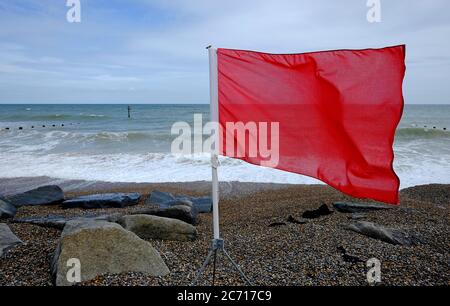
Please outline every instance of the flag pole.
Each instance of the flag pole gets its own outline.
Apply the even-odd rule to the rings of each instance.
[[[211,152],[212,181],[213,223],[213,233],[214,239],[220,239],[219,214],[219,193],[218,172],[219,160],[218,162],[219,140],[219,134],[218,124],[219,120],[218,115],[218,80],[217,57],[217,49],[211,46],[208,47],[209,59],[209,68],[210,90],[210,121],[216,125],[215,138],[214,147]]]
[[[214,147],[211,151],[212,184],[212,201],[213,207],[212,211],[213,217],[213,238],[210,250],[203,264],[191,285],[194,286],[213,258],[213,278],[212,283],[214,286],[217,254],[220,250],[221,251],[245,281],[247,284],[252,285],[252,282],[247,277],[225,249],[223,240],[220,235],[219,218],[219,191],[218,172],[219,162],[218,158],[220,145],[219,143],[220,139],[219,135],[220,131],[219,127],[218,106],[218,76],[217,53],[217,49],[208,45],[209,59],[210,101],[210,120],[215,126],[215,138]]]

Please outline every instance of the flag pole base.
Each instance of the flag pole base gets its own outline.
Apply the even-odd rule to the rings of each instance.
[[[253,284],[226,250],[224,246],[224,239],[213,239],[210,250],[202,266],[197,273],[196,277],[191,284],[191,286],[195,286],[202,275],[208,266],[211,262],[211,259],[213,259],[213,281],[212,285],[214,286],[215,279],[215,275],[216,259],[219,252],[222,252],[225,256],[225,258],[229,260],[234,268],[240,275],[247,285],[253,286]]]

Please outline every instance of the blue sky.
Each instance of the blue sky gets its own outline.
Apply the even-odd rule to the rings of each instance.
[[[331,49],[379,47],[407,43],[407,76],[405,82],[405,98],[407,103],[422,104],[450,103],[449,69],[450,65],[450,2],[445,0],[410,1],[406,0],[381,0],[382,23],[368,23],[366,0],[248,0],[244,1],[184,0],[81,0],[81,23],[68,23],[66,19],[66,0],[0,0],[0,103],[208,103],[208,61],[205,46],[212,44],[218,47],[256,50],[277,53],[302,52]]]

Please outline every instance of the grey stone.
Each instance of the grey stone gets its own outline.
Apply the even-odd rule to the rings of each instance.
[[[378,204],[366,203],[362,203],[342,202],[335,202],[334,204],[333,202],[333,207],[338,211],[344,213],[356,213],[381,210],[390,209],[393,208],[390,206]]]
[[[65,208],[85,208],[89,209],[106,208],[121,208],[138,204],[141,197],[140,193],[110,193],[108,194],[99,194],[83,196],[68,200],[64,201],[62,205],[64,209]]]
[[[146,204],[156,205],[161,208],[167,208],[171,206],[185,205],[189,206],[192,204],[196,209],[198,213],[208,213],[212,211],[212,201],[211,197],[195,197],[182,195],[180,196],[174,196],[173,194],[159,191],[153,191],[148,199],[147,198]]]
[[[364,213],[352,213],[350,217],[348,218],[354,220],[358,220],[367,218],[367,215]]]
[[[191,207],[183,205],[175,205],[177,206],[172,206],[167,208],[161,209],[159,209],[149,214],[152,215],[180,220],[193,225],[197,225],[199,223],[197,210],[193,207]]]
[[[67,278],[67,274],[73,266],[68,265],[68,261],[73,258],[78,259],[81,266],[81,281],[87,281],[104,274],[118,274],[126,272],[139,272],[153,276],[163,276],[168,274],[169,270],[157,250],[152,247],[150,243],[141,239],[133,233],[123,229],[119,224],[103,221],[87,221],[76,220],[67,222],[62,234],[52,262],[52,273],[55,280],[55,284],[59,286],[67,286],[74,285]]]
[[[87,215],[68,217],[57,215],[51,215],[35,217],[29,217],[14,219],[13,222],[16,223],[25,223],[43,227],[59,229],[63,230],[67,222],[72,221],[84,221],[82,222],[91,221],[108,221],[112,222],[116,219],[112,218],[117,214],[112,215]]]
[[[11,230],[7,224],[1,223],[0,224],[0,257],[10,249],[17,245],[24,243],[11,231]]]
[[[121,218],[119,222],[124,228],[134,233],[144,239],[158,239],[165,240],[188,241],[196,240],[197,235],[197,231],[195,227],[185,222],[179,220],[149,215],[128,215]]]
[[[412,246],[423,242],[420,238],[409,234],[404,231],[396,229],[390,228],[385,227],[371,222],[361,221],[346,226],[347,229],[366,236],[392,244],[397,245],[408,246]]]
[[[26,206],[52,205],[57,205],[64,201],[64,194],[61,188],[54,185],[45,186],[25,192],[25,193],[15,195],[7,198],[8,201],[17,207]]]
[[[14,217],[17,212],[17,210],[15,206],[1,199],[0,200],[0,219],[3,219],[10,218]]]

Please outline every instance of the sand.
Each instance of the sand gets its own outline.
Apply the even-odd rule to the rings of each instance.
[[[323,185],[285,185],[242,183],[223,183],[220,210],[222,235],[226,242],[226,247],[248,276],[257,285],[367,285],[366,274],[368,270],[365,262],[372,257],[381,260],[382,285],[450,285],[450,228],[449,224],[450,185],[431,185],[409,188],[401,191],[401,206],[385,211],[369,212],[365,220],[404,230],[421,237],[425,243],[410,247],[393,245],[346,230],[344,226],[352,222],[350,215],[337,212],[302,224],[287,223],[289,215],[299,219],[305,210],[316,209],[324,202],[331,208],[333,201],[348,200],[357,201]],[[0,259],[0,285],[52,285],[50,262],[61,231],[24,224],[17,224],[8,219],[8,223],[15,234],[26,243],[11,250]],[[198,227],[199,237],[195,242],[174,242],[149,240],[160,253],[171,271],[168,276],[155,278],[135,273],[101,276],[82,285],[189,285],[207,254],[211,238],[211,214],[201,214]],[[39,216],[50,214],[73,215],[130,211],[140,208],[151,191],[156,189],[180,194],[201,195],[208,193],[208,182],[159,184],[77,183],[66,189],[68,197],[97,192],[140,192],[145,196],[138,206],[121,209],[83,210],[79,209],[63,210],[58,207],[22,207],[16,217]],[[216,285],[236,285],[243,284],[240,278],[220,256],[217,266]],[[363,261],[357,263],[347,262],[340,251],[340,247]],[[211,269],[208,269],[199,284],[208,285],[211,279]],[[5,194],[13,184],[10,180],[0,180],[4,185],[11,184],[0,191]],[[280,226],[268,226],[274,223],[286,223]]]

